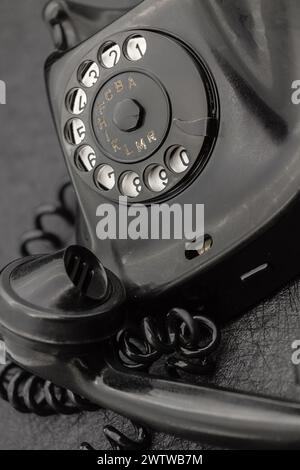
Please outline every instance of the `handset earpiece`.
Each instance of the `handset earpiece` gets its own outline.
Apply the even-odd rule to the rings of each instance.
[[[15,345],[25,343],[27,348],[34,351],[40,348],[54,354],[64,351],[74,355],[81,354],[95,347],[102,341],[114,335],[121,328],[124,318],[125,291],[121,283],[116,276],[106,270],[94,254],[84,247],[74,245],[50,255],[37,255],[18,260],[10,264],[2,271],[0,279],[1,329],[9,351],[11,343],[13,351]]]

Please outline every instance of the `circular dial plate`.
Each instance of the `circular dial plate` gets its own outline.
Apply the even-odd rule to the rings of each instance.
[[[62,127],[65,146],[70,163],[88,185],[109,199],[117,201],[120,196],[125,195],[134,202],[146,202],[171,197],[175,191],[181,190],[201,172],[212,151],[218,133],[218,102],[214,83],[205,65],[182,43],[166,35],[147,31],[130,31],[117,34],[105,41],[82,58],[71,78],[65,91],[65,101],[62,107]]]

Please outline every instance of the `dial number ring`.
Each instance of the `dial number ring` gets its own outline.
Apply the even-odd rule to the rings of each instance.
[[[163,199],[191,182],[204,166],[212,150],[217,134],[211,135],[206,131],[205,119],[218,119],[218,105],[213,82],[194,56],[177,41],[163,34],[146,31],[130,31],[116,34],[88,52],[74,72],[67,89],[66,96],[74,89],[80,89],[87,95],[87,102],[78,120],[75,113],[72,118],[71,109],[66,106],[62,116],[68,155],[81,176],[89,186],[101,192],[107,198],[117,202],[120,195],[132,193],[128,188],[130,181],[127,175],[124,182],[124,174],[131,172],[136,174],[136,193],[128,198],[133,201],[144,202]],[[141,116],[132,101],[138,101],[138,107],[150,109],[137,95],[125,96],[120,100],[125,75],[129,76],[139,74],[147,80],[162,84],[163,99],[153,100],[154,104],[164,102],[171,105],[165,129],[162,135],[150,125],[146,132],[138,134],[140,123],[145,121],[145,115],[141,109]],[[116,141],[113,135],[103,133],[111,148],[105,146],[104,141],[95,135],[94,126],[89,121],[97,100],[99,112],[97,118],[101,120],[101,99],[105,92],[107,100],[105,104],[108,108],[112,102],[110,118],[118,132],[125,139]],[[96,162],[89,163],[82,171],[82,164],[76,157],[80,148],[85,145],[92,147],[96,155]],[[114,183],[107,186],[97,180],[97,171],[101,165],[109,165],[114,175]],[[186,72],[187,83],[178,80],[172,70],[178,69],[179,61]],[[156,50],[163,56],[170,57],[169,63],[158,63]],[[131,118],[131,112],[136,116],[130,124],[124,123],[124,114]],[[194,96],[190,96],[189,89],[195,90]],[[103,117],[107,118],[106,111],[102,109]],[[104,62],[109,58],[114,58],[113,62]],[[113,84],[112,94],[107,93]],[[134,154],[128,142],[133,144]],[[121,101],[119,109],[114,108]],[[197,117],[201,126],[197,126]],[[104,60],[101,54],[106,54]],[[104,169],[101,174],[103,179]]]

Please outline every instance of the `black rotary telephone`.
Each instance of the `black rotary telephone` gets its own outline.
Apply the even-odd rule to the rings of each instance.
[[[205,386],[190,385],[178,377],[178,371],[204,374],[211,371],[220,337],[218,325],[256,304],[299,273],[300,248],[299,199],[299,109],[292,101],[292,83],[300,74],[300,61],[296,52],[300,37],[300,6],[298,0],[123,0],[51,1],[44,11],[57,49],[46,62],[46,79],[49,99],[58,135],[78,202],[76,217],[76,243],[53,254],[32,256],[14,262],[2,271],[0,282],[0,329],[9,357],[26,370],[51,382],[69,390],[78,406],[91,402],[128,416],[134,421],[159,430],[233,446],[268,447],[299,447],[300,419],[299,404]],[[97,207],[109,204],[120,212],[119,197],[144,206],[149,211],[158,204],[205,204],[205,232],[200,246],[195,241],[187,248],[186,240],[100,239],[97,235]],[[149,372],[149,366],[164,355],[169,356],[167,363],[170,378],[158,377]],[[26,404],[34,410],[36,403],[29,393]],[[142,325],[134,338],[132,333],[138,324]],[[59,409],[58,398],[51,402]]]

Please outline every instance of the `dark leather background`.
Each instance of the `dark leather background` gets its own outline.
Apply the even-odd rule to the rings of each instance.
[[[66,174],[48,108],[43,79],[43,64],[52,47],[49,35],[40,18],[44,0],[0,0],[0,78],[7,82],[7,105],[0,105],[0,163],[0,265],[3,266],[18,255],[18,240],[21,234],[32,227],[32,213],[35,207],[44,202],[51,202],[55,197],[56,190]],[[278,396],[298,398],[299,390],[296,385],[295,371],[291,361],[292,350],[291,345],[293,341],[300,338],[300,305],[299,282],[296,281],[240,319],[227,326],[223,334],[216,375],[213,382],[221,385]],[[77,416],[41,418],[30,415],[23,415],[13,410],[4,402],[0,402],[0,449],[77,449],[81,441],[88,441],[98,449],[110,448],[102,435],[102,424],[110,422],[125,430],[127,423],[110,412],[84,413]],[[154,449],[201,449],[206,447],[198,443],[192,443],[169,436],[155,434]]]

